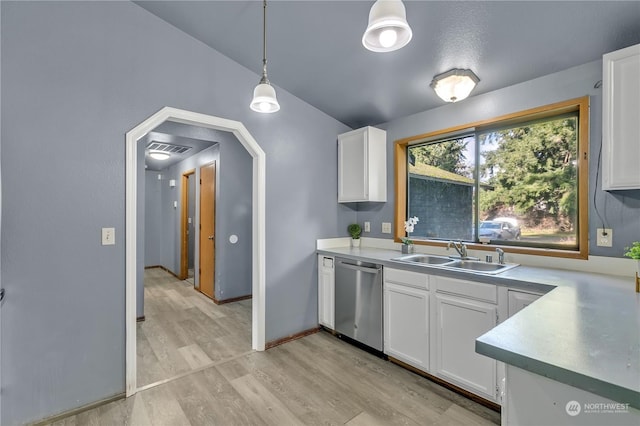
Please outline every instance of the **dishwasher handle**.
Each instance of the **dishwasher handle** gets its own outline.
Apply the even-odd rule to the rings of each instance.
[[[361,272],[368,273],[377,274],[381,271],[381,267],[368,267],[351,264],[343,262],[339,262],[338,265],[345,268],[355,270]]]

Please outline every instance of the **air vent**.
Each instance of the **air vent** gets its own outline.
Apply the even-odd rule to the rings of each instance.
[[[183,154],[192,149],[191,147],[177,145],[155,142],[150,142],[145,149],[149,150],[165,152],[171,154]]]

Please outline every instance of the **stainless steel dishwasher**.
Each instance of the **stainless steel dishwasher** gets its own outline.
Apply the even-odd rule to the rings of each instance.
[[[382,266],[365,262],[341,258],[336,258],[335,271],[335,330],[341,334],[379,351],[383,349],[382,283]]]

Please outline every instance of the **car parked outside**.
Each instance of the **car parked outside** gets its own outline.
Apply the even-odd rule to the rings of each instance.
[[[481,221],[479,228],[479,238],[488,238],[491,240],[520,240],[521,232],[520,226],[517,224],[517,220],[509,218],[503,218],[487,221]]]

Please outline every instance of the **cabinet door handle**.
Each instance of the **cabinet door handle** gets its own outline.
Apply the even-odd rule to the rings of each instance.
[[[0,290],[0,301],[1,303],[4,299],[5,295],[5,289],[3,288],[1,289]]]
[[[340,263],[340,267],[342,267],[365,273],[369,273],[376,274],[380,273],[381,269],[379,268],[374,268],[355,265],[350,264],[346,263]]]

